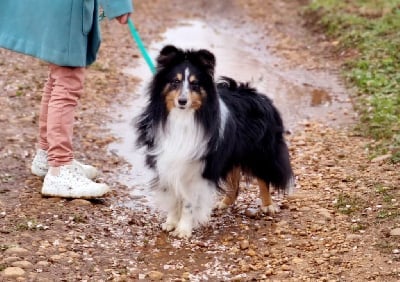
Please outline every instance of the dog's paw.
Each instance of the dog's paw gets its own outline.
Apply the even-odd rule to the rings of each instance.
[[[166,222],[161,225],[162,229],[163,230],[169,232],[175,229],[176,228],[176,224],[175,224],[171,222]]]
[[[273,215],[279,212],[280,211],[279,207],[273,204],[266,206],[261,206],[261,211],[266,214],[271,215]]]
[[[226,209],[230,206],[228,205],[222,200],[223,201],[218,202],[216,206],[216,209],[221,210],[222,210]]]
[[[185,229],[177,227],[171,234],[176,237],[183,239],[187,239],[191,237],[192,233],[192,230],[190,229]]]

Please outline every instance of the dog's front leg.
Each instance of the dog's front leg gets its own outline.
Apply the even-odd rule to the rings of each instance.
[[[190,201],[186,200],[184,200],[183,199],[180,219],[174,232],[173,231],[173,235],[178,237],[181,238],[188,238],[191,236],[193,227],[193,205]]]
[[[166,220],[161,226],[162,230],[167,231],[171,231],[175,229],[180,219],[181,213],[182,200],[180,198],[174,191],[174,190],[170,185],[164,184],[160,184],[158,188],[155,191],[154,196],[155,200],[155,204],[162,210],[166,212],[167,216]],[[165,181],[161,183],[165,183]]]
[[[173,230],[176,228],[181,217],[182,203],[178,201],[177,201],[175,206],[170,208],[170,209],[168,212],[166,222],[165,221],[162,225],[162,229],[165,231],[169,231],[168,232]]]

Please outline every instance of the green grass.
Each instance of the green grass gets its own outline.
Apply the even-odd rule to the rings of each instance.
[[[16,223],[15,228],[16,231],[30,231],[43,230],[49,228],[45,226],[44,226],[37,221],[37,219],[31,218],[23,218],[25,219],[21,219],[20,221]]]
[[[376,188],[375,187],[375,192],[377,195],[377,197],[381,197],[385,203],[392,203],[392,200],[396,198],[396,196],[391,192],[396,188],[391,188],[378,184]]]
[[[82,215],[76,213],[76,214],[73,215],[73,222],[78,223],[87,223],[87,219],[86,216],[82,216]]]
[[[312,16],[320,27],[334,40],[339,41],[338,51],[353,50],[357,54],[346,61],[344,75],[351,86],[355,86],[357,94],[354,98],[356,109],[360,114],[361,119],[358,128],[360,132],[378,141],[374,151],[375,155],[391,153],[393,162],[400,162],[400,0],[355,0],[351,1],[333,0],[312,0],[306,10],[305,16]]]
[[[382,204],[380,209],[377,213],[376,218],[379,219],[390,219],[392,220],[398,218],[400,215],[400,209],[399,211],[397,204],[396,206],[397,200],[398,199],[400,199],[399,194],[397,187],[387,187],[380,184],[378,184],[375,189],[375,194],[374,198],[379,200]]]
[[[360,198],[355,196],[343,193],[340,193],[337,198],[334,206],[340,213],[344,214],[349,215],[355,212],[362,210],[362,209],[365,205],[364,201]]]

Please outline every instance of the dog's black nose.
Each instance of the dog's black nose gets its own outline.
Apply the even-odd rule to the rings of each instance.
[[[183,106],[187,104],[187,99],[185,98],[178,98],[178,104],[181,106]]]

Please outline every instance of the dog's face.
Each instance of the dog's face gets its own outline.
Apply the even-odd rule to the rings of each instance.
[[[210,87],[213,87],[213,79],[215,64],[215,59],[213,54],[206,50],[192,51],[183,51],[173,46],[165,46],[157,59],[158,65],[158,72],[156,76],[162,95],[165,100],[165,104],[168,111],[174,109],[189,110],[187,109],[197,110],[201,108],[210,92]]]

